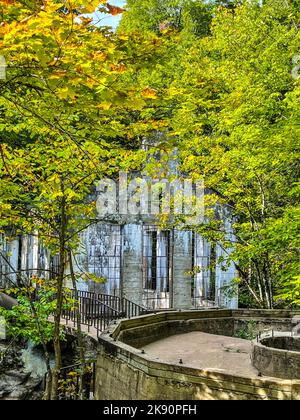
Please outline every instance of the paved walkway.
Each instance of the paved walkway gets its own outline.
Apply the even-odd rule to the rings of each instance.
[[[250,356],[251,352],[251,342],[243,339],[215,335],[199,332],[193,332],[189,333],[176,335],[157,341],[142,348],[150,355],[153,356],[159,360],[177,364],[181,358],[184,365],[195,368],[201,368],[205,369],[210,368],[223,372],[235,374],[241,374],[244,376],[257,377],[258,372],[251,364]]]
[[[97,330],[96,328],[91,326],[89,327],[83,324],[81,324],[81,328],[82,332],[97,340],[98,339]],[[77,328],[76,323],[74,326],[74,322],[69,320],[70,321],[66,321],[66,320],[62,318],[60,324],[63,326],[65,326],[74,330],[78,329]],[[48,318],[49,321],[54,323],[54,317],[52,316]]]

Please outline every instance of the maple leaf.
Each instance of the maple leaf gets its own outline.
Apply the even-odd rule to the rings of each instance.
[[[155,89],[148,87],[144,89],[141,93],[142,97],[149,99],[157,99],[157,91]]]
[[[117,6],[111,5],[107,3],[106,6],[108,10],[108,12],[114,16],[116,16],[126,11],[124,10],[126,9],[121,8]]]
[[[114,72],[123,73],[126,71],[126,67],[125,65],[121,63],[121,64],[116,65],[112,64],[110,67],[110,70]]]

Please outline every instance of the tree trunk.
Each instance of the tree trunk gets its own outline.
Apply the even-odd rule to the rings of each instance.
[[[67,227],[66,206],[65,197],[63,197],[61,204],[61,218],[59,238],[59,260],[60,266],[59,271],[59,275],[57,279],[57,305],[54,319],[55,323],[54,328],[54,339],[53,339],[55,358],[55,366],[52,372],[51,400],[58,400],[59,382],[59,377],[60,371],[62,367],[62,360],[60,339],[61,317],[63,299],[64,279],[65,275],[66,259],[66,233]]]
[[[77,305],[76,310],[77,335],[78,346],[79,350],[79,355],[81,366],[80,365],[79,395],[79,399],[82,400],[84,399],[84,395],[83,384],[84,380],[85,362],[85,349],[82,331],[81,326],[81,317],[79,305]],[[69,251],[69,261],[71,278],[75,296],[75,300],[79,303],[79,296],[77,286],[76,277],[74,271],[72,257],[72,253],[73,252]]]

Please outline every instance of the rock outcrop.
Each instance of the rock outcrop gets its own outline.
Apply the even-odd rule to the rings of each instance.
[[[8,310],[13,308],[13,307],[18,305],[18,301],[7,295],[1,292],[0,293],[0,307],[4,307],[3,308]]]
[[[8,343],[2,342],[0,345],[0,400],[33,400],[40,399],[42,395],[42,378],[33,376],[30,372],[26,372],[24,368],[24,364],[22,360],[22,350],[20,346],[15,346],[10,349]]]

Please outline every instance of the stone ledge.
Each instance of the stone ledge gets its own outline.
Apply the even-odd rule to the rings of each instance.
[[[144,334],[149,334],[149,328],[156,330],[172,324],[172,329],[179,326],[189,326],[194,328],[199,322],[220,323],[228,322],[233,323],[237,320],[253,319],[254,313],[260,322],[279,322],[289,320],[296,314],[285,311],[262,311],[262,317],[258,317],[258,311],[202,310],[198,311],[165,312],[156,314],[146,315],[128,320],[124,320],[109,328],[111,332],[102,334],[99,339],[99,350],[97,368],[97,376],[96,399],[103,399],[173,399],[177,400],[190,399],[257,399],[300,400],[300,380],[284,380],[273,378],[254,378],[215,371],[211,369],[197,369],[186,366],[158,361],[129,344],[122,341],[126,334],[134,337],[137,332],[142,336],[144,327]],[[153,334],[152,338],[161,338]],[[131,383],[131,388],[127,385]]]
[[[262,339],[261,342],[253,343],[252,358],[252,365],[256,368],[264,375],[273,376],[284,379],[300,379],[300,351],[295,351],[282,348],[282,349],[276,347],[274,343],[277,339],[282,340],[285,338],[290,340],[292,337],[271,337]],[[298,345],[300,350],[300,338],[299,337],[296,348]]]

